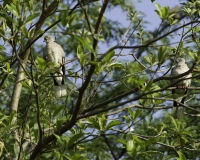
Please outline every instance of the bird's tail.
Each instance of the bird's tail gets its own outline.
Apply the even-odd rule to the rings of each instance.
[[[58,97],[62,97],[66,95],[67,94],[66,89],[64,84],[62,85],[60,85],[54,86],[55,92],[55,96]]]
[[[58,97],[62,97],[66,95],[67,93],[66,92],[66,88],[64,82],[63,72],[60,70],[60,73],[54,73],[54,77],[55,76],[54,78],[53,76],[54,82],[55,96]]]

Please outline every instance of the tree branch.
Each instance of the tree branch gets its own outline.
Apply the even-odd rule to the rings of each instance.
[[[112,47],[101,56],[98,60],[101,61],[107,54],[116,49],[123,49],[121,48],[126,49],[142,48],[147,47],[151,44],[165,37],[178,30],[184,27],[194,23],[200,23],[200,21],[196,20],[198,21],[192,21],[185,24],[177,28],[176,28],[169,32],[159,37],[154,39],[149,42],[148,42],[145,44],[133,46],[121,46],[117,45],[113,47]]]
[[[85,81],[79,90],[79,93],[75,108],[73,115],[70,121],[67,123],[62,127],[58,129],[54,132],[55,134],[60,135],[67,131],[68,130],[72,127],[73,127],[76,122],[77,118],[77,116],[79,112],[81,105],[83,95],[90,81],[95,68],[95,66],[91,66],[89,70],[88,74]],[[51,142],[57,138],[53,134],[43,139],[41,143],[38,143],[33,151],[32,156],[31,154],[30,160],[34,160],[39,154],[42,150],[43,149]],[[101,25],[101,20],[107,6],[109,0],[105,0],[100,13],[96,24],[95,33],[98,34],[99,32],[100,23]],[[96,50],[97,44],[98,42],[95,38],[93,44],[93,49]]]
[[[102,134],[103,139],[104,137],[105,142],[109,149],[111,153],[111,154],[115,160],[118,160],[114,153],[112,148],[111,147],[109,142],[106,136],[107,135]]]

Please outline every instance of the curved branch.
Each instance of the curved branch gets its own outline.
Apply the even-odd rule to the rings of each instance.
[[[198,21],[192,21],[185,24],[177,28],[176,28],[169,32],[157,38],[156,38],[151,41],[147,43],[142,45],[128,46],[121,46],[115,45],[117,46],[112,47],[102,55],[99,59],[99,61],[103,59],[107,54],[116,49],[123,49],[121,48],[126,49],[131,49],[142,48],[147,47],[151,44],[165,37],[178,30],[182,28],[191,24],[198,23],[200,23],[200,21],[196,20]]]
[[[90,81],[95,68],[95,66],[91,66],[89,70],[88,74],[85,81],[79,90],[79,94],[78,97],[74,111],[73,115],[70,121],[67,123],[62,127],[58,129],[51,135],[45,138],[40,142],[38,142],[38,143],[33,151],[32,156],[31,154],[30,160],[34,160],[45,147],[47,147],[48,144],[56,139],[55,135],[54,134],[60,135],[67,131],[68,130],[72,127],[73,127],[76,122],[77,118],[81,105],[83,95]],[[99,15],[99,17],[97,21],[95,30],[95,34],[97,34],[99,33],[101,21],[109,0],[105,0],[102,7],[101,11]],[[93,44],[93,48],[95,51],[98,43],[98,42],[95,38]]]

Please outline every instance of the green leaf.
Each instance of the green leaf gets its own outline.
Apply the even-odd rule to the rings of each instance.
[[[90,122],[96,129],[100,129],[99,124],[97,121],[97,119],[93,117],[91,117],[87,119],[89,123]]]
[[[92,49],[92,45],[87,42],[86,40],[79,36],[73,35],[78,41],[82,43],[84,47],[85,47],[94,54],[95,58],[96,56],[96,54],[93,48]]]
[[[9,117],[9,124],[12,124],[14,119],[15,119],[17,113],[15,112],[17,111],[12,111],[12,112]]]
[[[69,141],[68,143],[68,147],[72,146],[74,142],[75,142],[79,139],[84,136],[84,133],[79,133],[77,134],[72,136]]]
[[[68,12],[62,12],[61,17],[61,23],[63,26],[64,27],[67,25],[68,21]]]
[[[55,134],[54,135],[58,141],[62,146],[63,142],[60,136],[59,136]]]
[[[33,9],[33,5],[34,1],[33,3],[34,0],[29,0],[27,4],[28,7],[30,11]]]
[[[162,18],[161,6],[157,3],[155,5],[157,9],[156,11],[155,9],[155,11],[162,20],[163,16]]]
[[[104,37],[102,35],[94,34],[93,33],[93,37],[97,40],[99,40],[104,41]],[[92,33],[91,32],[87,32],[89,33],[84,35],[92,35]]]
[[[186,158],[182,152],[180,151],[178,151],[179,159],[180,160],[186,160]]]
[[[13,18],[9,16],[9,15],[4,13],[0,13],[0,17],[1,17],[7,20],[8,21],[12,22],[13,24],[17,25],[17,24],[13,19]],[[8,22],[7,23],[8,25]]]
[[[55,117],[60,111],[64,109],[64,106],[56,106],[56,108],[53,113],[53,117]]]
[[[166,55],[165,54],[167,48],[164,46],[163,46],[159,48],[158,53],[158,61],[160,65],[164,63]]]
[[[117,139],[116,141],[125,145],[127,144],[126,140],[124,139]]]
[[[108,63],[109,63],[112,57],[114,56],[115,52],[113,49],[112,51],[108,53],[105,57],[105,62]]]
[[[118,68],[125,69],[124,65],[122,63],[118,62],[113,62],[107,65],[109,67]]]
[[[141,145],[143,149],[145,147],[144,142],[135,135],[132,135],[132,136],[134,140],[135,141],[140,145]]]
[[[160,4],[156,3],[155,5],[158,10],[159,10],[160,12],[161,8]]]
[[[3,128],[3,134],[5,134],[7,136],[8,133],[12,132],[12,130],[16,128],[16,124],[14,122],[13,124],[7,125],[6,124]],[[2,129],[1,132],[2,134]],[[1,136],[2,136],[2,135],[1,134]]]
[[[71,25],[71,29],[75,30],[75,32],[80,34],[81,36],[82,34],[82,30],[78,30],[82,27],[82,23],[78,23],[76,24],[72,26]]]
[[[34,13],[36,14],[32,14],[28,16],[25,22],[26,24],[30,22],[34,19],[40,15],[40,13]]]
[[[171,116],[169,116],[171,119],[176,129],[176,131],[178,131],[178,127],[177,123],[173,117]]]
[[[85,66],[85,53],[84,55],[82,47],[80,44],[77,48],[77,56],[79,59],[81,66]]]
[[[200,48],[197,53],[196,51],[196,55],[195,53],[191,54],[195,56],[194,57],[193,60],[194,58],[197,62],[198,64],[200,61]]]
[[[100,62],[90,61],[86,64],[91,65],[93,65],[97,66],[101,63]]]
[[[106,125],[107,120],[104,114],[100,117],[98,117],[99,124],[100,128],[101,131],[105,131]]]
[[[37,61],[39,69],[44,70],[45,70],[46,66],[46,62],[43,58],[39,57],[37,57]]]
[[[151,52],[150,53],[148,56],[144,56],[144,59],[152,66],[156,64],[157,64],[157,55],[155,53]]]
[[[53,150],[56,158],[60,160],[63,160],[61,153],[56,151],[57,150]]]
[[[0,119],[0,125],[3,121],[3,120],[8,118],[10,116],[3,115]]]
[[[4,46],[0,45],[0,51],[6,50],[6,48]]]
[[[135,119],[139,117],[141,115],[142,111],[141,109],[137,109],[135,113],[135,118],[134,116]]]
[[[22,25],[21,28],[20,28],[23,34],[27,39],[28,37],[28,31],[26,27],[24,26],[26,25]]]
[[[45,32],[41,29],[35,32],[35,29],[33,27],[33,31],[32,35],[33,33],[32,37],[34,35],[35,36],[39,35],[44,33]],[[32,31],[32,30],[31,29],[31,31]],[[31,35],[31,34],[30,33],[30,35]]]
[[[106,126],[106,130],[107,130],[113,127],[113,126],[120,125],[122,123],[118,120],[114,120],[112,121]]]
[[[145,142],[145,146],[148,147],[150,145],[159,141],[159,137],[154,137],[156,138],[150,138],[146,141]]]
[[[170,12],[170,10],[169,6],[167,6],[161,7],[157,2],[155,5],[157,9],[157,10],[154,11],[159,15],[159,16],[162,20],[163,21],[168,18],[170,18],[168,17],[174,13]]]
[[[20,18],[20,14],[17,10],[16,6],[12,4],[8,5],[8,3],[6,6],[9,11],[12,12],[12,13],[15,17]]]
[[[32,38],[34,35],[35,31],[34,27],[33,29],[29,30],[28,35],[29,38]]]
[[[153,80],[149,80],[151,81],[147,82],[145,89],[145,92],[151,91],[152,86],[153,82]]]
[[[32,81],[27,79],[25,81],[19,82],[21,83],[23,87],[30,89],[31,89]]]
[[[134,140],[131,133],[129,132],[127,133],[126,142],[127,140],[126,145],[126,150],[129,151],[133,151],[134,145]]]
[[[131,116],[131,120],[132,118],[134,121],[135,115],[135,111],[134,111],[130,108],[128,108],[128,111]]]
[[[69,18],[69,26],[71,26],[76,18],[76,14],[72,14]]]
[[[130,113],[132,121],[135,121],[136,119],[137,118],[141,115],[142,111],[141,109],[136,109],[138,110],[134,111],[130,108],[128,108],[128,112]]]
[[[63,123],[66,122],[66,117],[65,116],[59,119],[56,119],[56,123],[57,127],[59,127],[63,126]]]
[[[129,126],[130,126],[131,119],[127,116],[123,116],[123,117],[126,121],[126,125]]]
[[[21,6],[20,2],[21,4],[20,0],[16,0],[16,3],[15,1],[14,5],[16,8],[17,12],[19,15],[20,17],[21,13],[20,15],[21,10],[20,6]]]
[[[10,63],[6,62],[5,65],[6,63],[6,67],[3,68],[3,72],[7,74],[13,74],[13,71],[10,67]]]

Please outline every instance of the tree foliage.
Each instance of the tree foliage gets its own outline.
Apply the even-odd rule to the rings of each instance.
[[[161,23],[152,32],[147,29],[148,24],[140,15],[134,5],[135,1],[107,0],[102,1],[94,0],[65,0],[61,1],[55,0],[48,1],[20,0],[7,0],[0,3],[0,106],[0,159],[31,159],[58,159],[63,160],[94,159],[104,160],[117,159],[177,159],[182,160],[200,158],[199,108],[199,90],[198,86],[200,69],[199,64],[200,59],[199,42],[199,13],[200,0],[188,1],[175,8],[160,5],[152,0],[156,7],[155,11],[160,18]],[[68,96],[60,98],[54,97],[53,81],[50,75],[55,66],[50,67],[42,57],[42,51],[44,46],[42,37],[48,34],[56,37],[56,42],[62,46],[66,55],[66,73],[65,82]],[[177,101],[178,95],[170,94],[173,87],[170,82],[174,77],[169,76],[170,71],[178,57],[184,57],[191,69],[186,73],[193,73],[191,86],[187,95],[187,103],[181,104],[185,110],[183,119],[174,119],[171,114],[172,102]],[[108,18],[107,14],[115,8],[119,8],[125,13],[130,24],[129,26],[124,26],[119,22]],[[102,53],[102,46],[107,47],[106,51]]]

